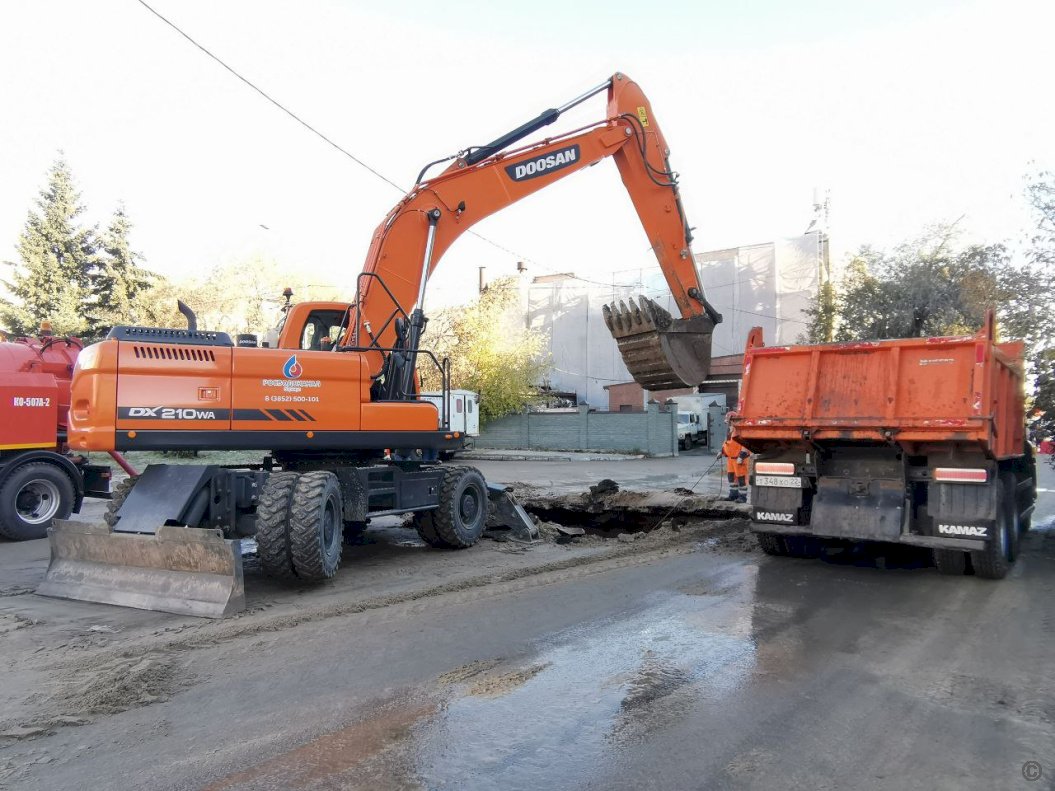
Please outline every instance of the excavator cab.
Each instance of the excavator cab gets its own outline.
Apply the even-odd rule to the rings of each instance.
[[[324,301],[314,301],[291,304],[285,307],[275,343],[276,348],[310,351],[328,351],[340,340],[336,337],[347,326],[349,310],[353,307],[348,303]],[[331,346],[325,346],[322,342],[323,338],[331,338]]]

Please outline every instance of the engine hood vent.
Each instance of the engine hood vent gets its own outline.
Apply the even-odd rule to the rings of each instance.
[[[134,341],[150,343],[177,344],[207,346],[233,347],[234,345],[228,333],[211,331],[197,330],[139,327],[129,326],[116,326],[108,333],[107,338],[122,341]]]
[[[134,356],[139,359],[210,362],[215,362],[215,354],[211,349],[179,346],[149,346],[133,345]]]

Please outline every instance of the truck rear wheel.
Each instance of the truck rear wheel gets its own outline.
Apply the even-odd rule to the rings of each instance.
[[[46,537],[48,528],[56,518],[64,519],[70,517],[76,497],[75,484],[61,468],[46,462],[30,462],[22,465],[10,473],[0,490],[0,536],[15,541],[32,540]]]
[[[485,481],[479,471],[471,467],[452,467],[447,469],[442,486],[438,508],[431,512],[433,527],[438,538],[451,548],[467,548],[476,543],[482,535],[485,528],[488,512],[488,499]]]
[[[287,579],[292,578],[294,574],[289,536],[290,524],[290,507],[295,486],[300,476],[297,472],[281,472],[271,474],[263,486],[256,510],[256,527],[257,557],[264,572],[269,576]]]
[[[934,549],[932,552],[934,564],[940,574],[954,576],[962,576],[966,571],[966,565],[967,555],[964,551],[945,549]]]
[[[298,578],[307,581],[319,581],[333,577],[339,568],[343,547],[343,502],[339,482],[333,472],[318,471],[301,474],[293,491],[289,524],[290,549],[294,572]]]
[[[789,553],[783,537],[777,534],[760,532],[756,534],[759,545],[763,552],[768,555],[775,556],[785,556]]]
[[[789,536],[783,537],[787,555],[794,558],[811,559],[817,558],[821,552],[821,547],[818,540],[810,536]]]
[[[1008,510],[1004,502],[1004,493],[1002,490],[998,504],[996,524],[993,537],[987,541],[984,550],[971,551],[971,561],[976,575],[982,578],[998,580],[1005,577],[1011,565],[1009,554],[1010,549],[1009,522],[1007,516]]]

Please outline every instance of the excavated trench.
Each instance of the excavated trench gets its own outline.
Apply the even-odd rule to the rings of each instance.
[[[669,509],[648,508],[641,510],[630,507],[608,510],[598,513],[576,507],[567,506],[539,507],[525,506],[526,510],[540,521],[568,527],[581,527],[589,534],[596,534],[607,537],[623,533],[649,531],[658,527],[665,521],[669,521],[678,526],[685,524],[689,518],[682,514],[668,514]]]
[[[627,533],[648,532],[667,525],[677,528],[691,522],[708,520],[742,518],[746,515],[746,507],[684,490],[662,491],[621,491],[617,483],[606,479],[583,493],[554,495],[529,487],[517,488],[516,494],[522,506],[543,525],[551,525],[559,532],[561,528],[582,528],[585,534],[608,538]]]

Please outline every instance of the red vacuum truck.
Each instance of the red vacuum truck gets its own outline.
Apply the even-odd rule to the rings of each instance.
[[[44,538],[55,517],[63,519],[80,510],[84,496],[110,498],[110,466],[88,464],[86,456],[70,454],[65,444],[72,370],[83,345],[78,338],[53,336],[45,323],[38,338],[20,337],[0,342],[0,537],[16,541]],[[114,458],[131,476],[136,473],[118,454]]]
[[[977,577],[1002,579],[1016,559],[1021,532],[1029,528],[1036,492],[1036,470],[1032,449],[1026,440],[1021,341],[997,342],[992,312],[975,335],[804,346],[764,347],[760,327],[751,331],[745,352],[743,381],[738,408],[730,423],[737,439],[755,454],[751,479],[752,527],[767,554],[804,556],[815,552],[818,538],[894,542],[930,548],[939,573],[960,575],[972,568]]]

